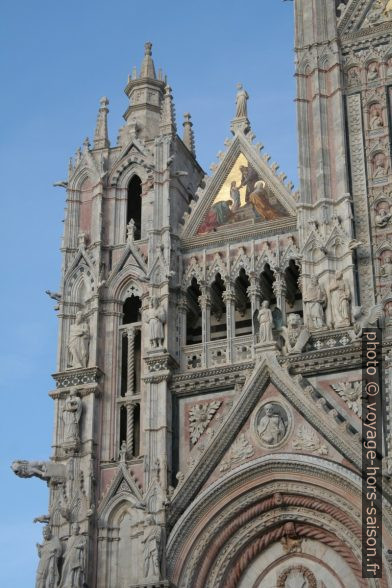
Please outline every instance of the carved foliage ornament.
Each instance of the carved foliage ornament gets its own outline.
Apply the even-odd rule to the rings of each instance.
[[[189,415],[190,437],[193,444],[197,442],[206,429],[222,403],[221,401],[214,401],[207,404],[195,404],[189,411]]]
[[[240,434],[233,444],[230,450],[229,455],[225,458],[220,467],[220,472],[225,472],[229,470],[232,466],[237,464],[253,456],[254,450],[252,446],[249,442],[244,434]]]
[[[293,443],[293,448],[300,450],[310,451],[310,452],[319,454],[320,455],[328,455],[328,449],[326,445],[321,443],[320,439],[316,432],[309,426],[305,424],[303,424],[298,427]]]
[[[332,384],[332,387],[346,403],[351,410],[361,418],[362,414],[362,380],[350,382],[344,382],[337,384]]]

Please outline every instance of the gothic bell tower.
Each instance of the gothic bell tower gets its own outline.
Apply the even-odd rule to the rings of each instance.
[[[165,511],[170,487],[173,483],[171,401],[167,386],[171,368],[179,364],[178,285],[179,278],[178,227],[203,174],[195,159],[191,116],[186,114],[183,140],[177,136],[172,91],[161,71],[156,76],[151,43],[146,43],[140,71],[134,68],[125,89],[129,102],[116,146],[110,147],[107,121],[109,100],[101,98],[92,147],[87,137],[69,165],[65,227],[62,245],[63,261],[60,291],[58,295],[59,339],[55,389],[52,393],[55,417],[52,456],[49,462],[14,462],[14,471],[21,476],[37,476],[47,481],[50,489],[49,513],[43,519],[47,537],[41,548],[41,568],[47,551],[56,542],[55,578],[65,587],[71,586],[71,567],[67,564],[78,542],[80,559],[78,586],[120,587],[134,585],[165,585],[165,561],[155,548],[163,548],[165,537]],[[37,586],[47,586],[37,576]]]

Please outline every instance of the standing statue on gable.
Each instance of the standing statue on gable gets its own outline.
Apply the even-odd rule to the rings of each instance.
[[[247,118],[247,103],[249,96],[246,91],[241,83],[237,84],[236,105],[236,111],[235,118]]]

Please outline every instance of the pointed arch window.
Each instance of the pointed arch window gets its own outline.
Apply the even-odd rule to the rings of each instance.
[[[126,220],[127,226],[132,219],[135,224],[134,238],[137,240],[141,238],[141,220],[142,204],[141,195],[142,191],[141,180],[136,174],[131,179],[128,185],[127,208],[127,215]]]

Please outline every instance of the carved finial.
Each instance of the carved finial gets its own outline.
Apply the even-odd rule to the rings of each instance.
[[[107,119],[107,115],[109,111],[107,107],[109,103],[108,97],[102,97],[100,100],[100,107],[98,113],[96,126],[94,138],[94,149],[101,149],[108,148],[110,145],[108,137]]]
[[[140,77],[143,78],[147,78],[156,79],[155,69],[154,64],[152,57],[152,42],[146,42],[144,48],[145,46],[145,53],[144,58],[142,63]]]
[[[77,167],[81,160],[82,156],[80,147],[78,147],[75,154],[75,168]]]
[[[165,89],[165,93],[163,99],[161,114],[160,131],[161,129],[162,134],[176,134],[176,128],[175,109],[172,95],[171,93],[172,91],[170,86],[166,85]]]
[[[86,137],[83,143],[83,152],[88,152],[90,147],[90,144],[89,139],[90,138]]]
[[[136,66],[133,66],[132,71],[132,78],[133,80],[137,79],[137,70]]]
[[[184,113],[184,120],[183,125],[184,129],[183,136],[183,141],[186,146],[189,150],[194,156],[196,155],[195,150],[195,146],[194,133],[192,128],[193,124],[191,121],[191,115],[188,113]]]
[[[68,178],[72,175],[74,170],[73,163],[73,158],[71,157],[69,158],[68,173]]]

